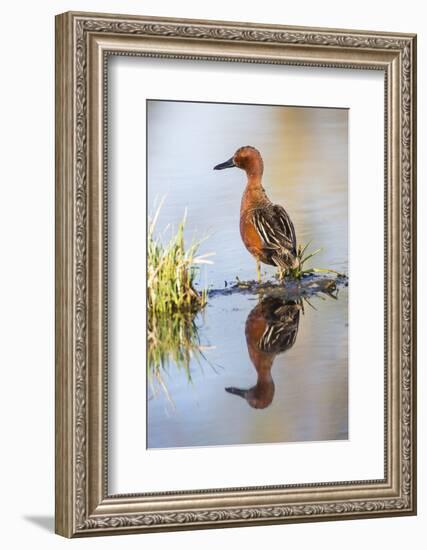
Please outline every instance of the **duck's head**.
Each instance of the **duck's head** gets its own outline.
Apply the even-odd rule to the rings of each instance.
[[[260,152],[255,147],[247,145],[239,148],[230,159],[215,166],[213,170],[220,170],[228,168],[237,167],[245,170],[248,175],[262,175],[263,169],[263,161]]]
[[[271,379],[267,382],[262,382],[258,380],[257,384],[251,388],[247,389],[243,389],[234,387],[226,387],[225,391],[233,395],[239,396],[246,400],[250,407],[257,409],[263,409],[268,407],[272,403],[274,395],[275,388],[273,380]]]

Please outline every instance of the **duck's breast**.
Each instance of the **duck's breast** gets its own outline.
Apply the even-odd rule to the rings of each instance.
[[[263,255],[263,242],[251,219],[251,217],[244,212],[240,217],[240,232],[242,240],[249,252],[256,257],[260,259]]]

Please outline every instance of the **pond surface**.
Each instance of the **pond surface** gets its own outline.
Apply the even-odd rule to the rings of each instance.
[[[162,373],[162,384],[150,383],[148,391],[148,447],[153,448],[348,439],[348,291],[345,286],[338,291],[337,299],[321,295],[310,297],[310,304],[268,299],[252,294],[217,295],[211,298],[205,311],[194,319],[204,356],[195,355],[185,370],[171,362]],[[237,168],[216,172],[212,166],[228,159],[241,145],[253,145],[260,150],[265,162],[264,186],[271,199],[285,207],[294,222],[298,243],[312,242],[310,249],[323,248],[310,265],[348,272],[347,230],[348,226],[347,159],[348,111],[341,109],[299,108],[151,101],[148,105],[148,203],[151,213],[162,197],[166,196],[157,225],[159,229],[177,226],[187,211],[186,239],[207,237],[199,252],[215,252],[213,263],[201,271],[200,284],[218,289],[236,279],[249,280],[256,276],[254,260],[242,244],[239,231],[239,207],[247,176]],[[270,334],[272,345],[259,347],[260,336]],[[272,277],[275,269],[262,265],[264,281]]]

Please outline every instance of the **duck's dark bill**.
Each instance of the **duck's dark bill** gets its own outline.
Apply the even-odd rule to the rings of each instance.
[[[225,390],[227,392],[234,395],[237,395],[241,397],[246,398],[247,392],[248,394],[248,390],[241,389],[234,387],[226,387]]]
[[[222,163],[215,166],[214,169],[215,170],[221,170],[223,169],[235,167],[235,164],[232,156],[230,159]]]

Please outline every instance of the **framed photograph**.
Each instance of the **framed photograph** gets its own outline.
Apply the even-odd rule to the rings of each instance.
[[[416,36],[409,34],[325,29],[69,12],[56,17],[56,533],[68,537],[407,515],[416,514]]]

